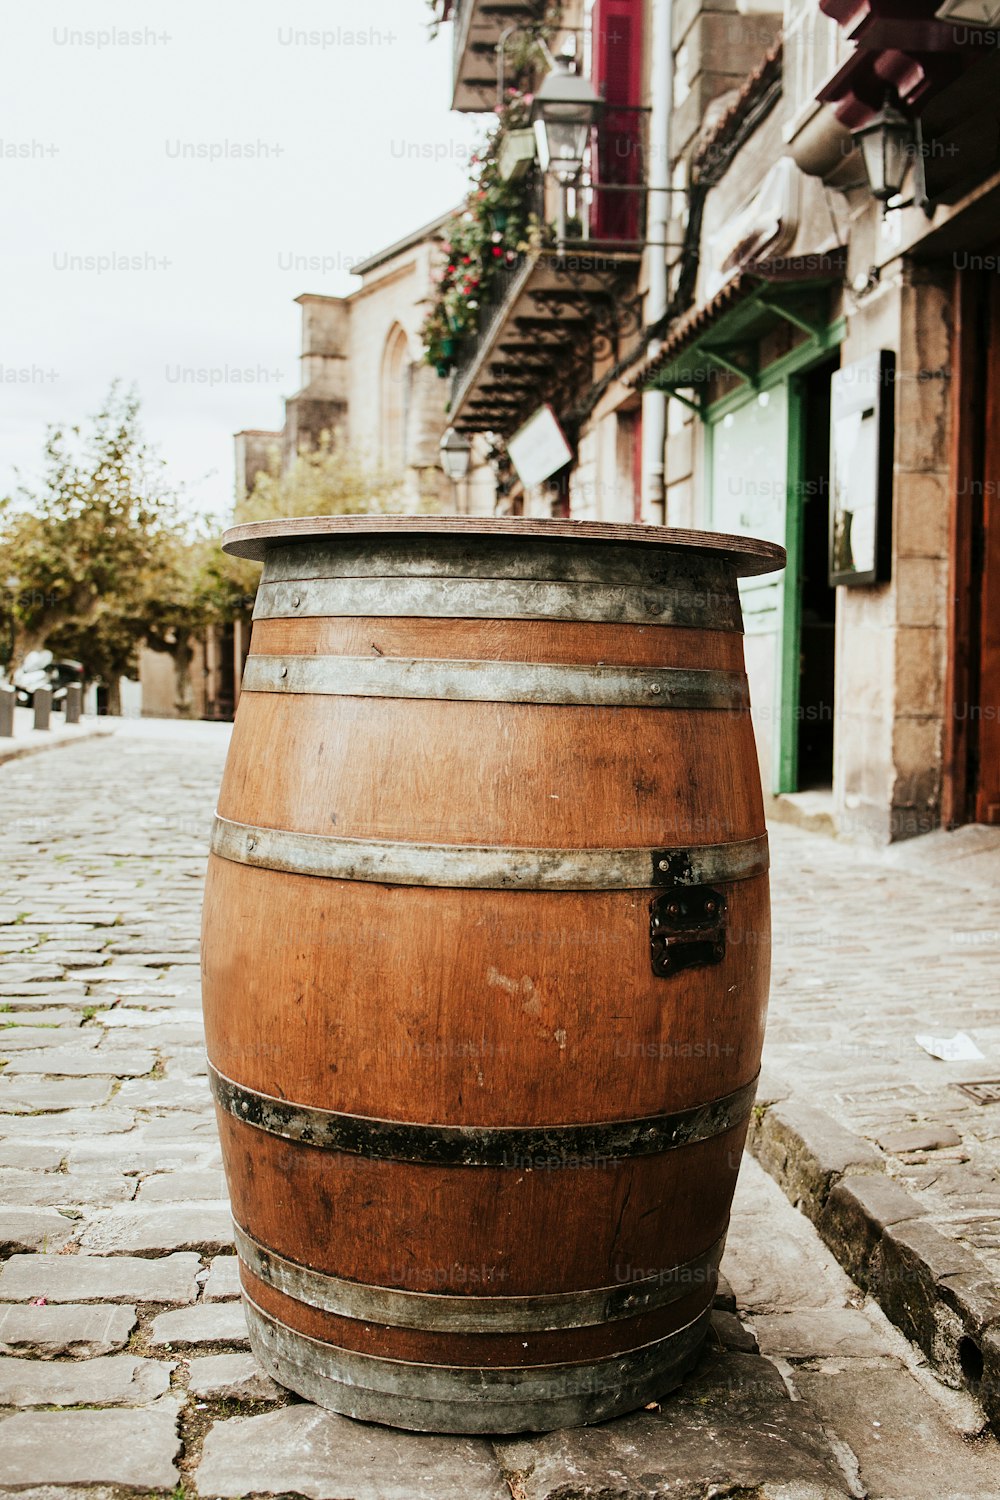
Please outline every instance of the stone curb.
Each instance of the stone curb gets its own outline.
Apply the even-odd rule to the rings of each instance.
[[[86,729],[77,734],[53,732],[51,739],[20,743],[16,739],[0,740],[0,767],[7,763],[21,759],[28,756],[77,745],[113,735],[116,730],[112,727],[95,727]]]
[[[933,1228],[924,1206],[886,1173],[886,1157],[868,1142],[843,1128],[825,1111],[795,1101],[770,1078],[753,1112],[746,1146],[794,1204],[812,1221],[822,1239],[857,1285],[877,1302],[891,1321],[927,1356],[947,1385],[967,1388],[981,1405],[994,1430],[1000,1433],[1000,1285],[971,1251]]]

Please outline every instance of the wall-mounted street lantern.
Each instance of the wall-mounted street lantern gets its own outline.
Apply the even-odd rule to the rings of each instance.
[[[453,427],[449,427],[442,437],[439,450],[444,471],[451,481],[457,485],[467,477],[471,462],[471,442],[465,434],[459,432]]]
[[[573,58],[560,54],[534,97],[532,117],[541,165],[568,185],[577,177],[582,169],[591,130],[602,108],[602,102],[590,80],[573,71]]]
[[[568,190],[582,170],[591,132],[602,110],[602,101],[590,80],[574,71],[573,57],[560,54],[535,95],[532,107],[532,121],[542,170],[554,174],[560,185],[557,243],[560,250],[565,247]]]
[[[887,99],[882,108],[870,121],[853,132],[854,141],[860,150],[872,195],[884,205],[901,192],[908,168],[913,160],[916,141],[914,124]]]

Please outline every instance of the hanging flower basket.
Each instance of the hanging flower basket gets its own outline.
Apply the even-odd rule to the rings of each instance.
[[[527,173],[536,157],[536,144],[533,129],[517,129],[506,132],[500,145],[497,161],[497,168],[500,178],[506,182],[518,181]]]
[[[511,93],[500,120],[472,161],[471,188],[463,207],[445,226],[440,243],[443,263],[434,275],[433,301],[421,330],[426,360],[442,377],[455,367],[457,352],[478,333],[483,306],[488,306],[499,274],[516,262],[542,234],[532,211],[531,178],[526,169],[520,179],[504,180],[498,168],[498,154],[507,140],[520,140],[513,153],[523,156],[525,170],[534,158],[534,136],[525,126],[530,112],[530,96]]]

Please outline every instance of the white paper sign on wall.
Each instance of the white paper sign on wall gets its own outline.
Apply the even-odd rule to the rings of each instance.
[[[542,483],[572,459],[572,450],[550,406],[546,404],[539,408],[507,443],[508,454],[523,484],[529,487]]]

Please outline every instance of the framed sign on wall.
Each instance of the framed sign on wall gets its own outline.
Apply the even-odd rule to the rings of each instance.
[[[833,374],[831,383],[830,510],[829,584],[864,585],[887,580],[891,571],[891,532],[895,354],[884,350],[840,368]]]

